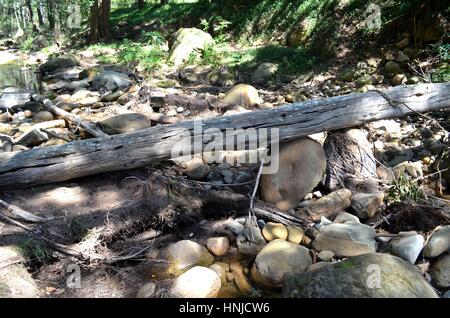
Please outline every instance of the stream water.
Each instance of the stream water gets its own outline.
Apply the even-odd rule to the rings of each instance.
[[[40,93],[40,82],[38,74],[36,74],[35,69],[29,66],[25,66],[25,62],[19,60],[5,64],[1,64],[0,60],[0,95],[2,94],[4,89],[10,87],[15,88],[19,90],[24,90],[28,92]]]

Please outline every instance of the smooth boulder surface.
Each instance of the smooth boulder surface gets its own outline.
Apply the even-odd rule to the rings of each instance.
[[[262,234],[267,241],[272,241],[276,239],[278,239],[287,240],[288,236],[288,230],[284,225],[280,223],[268,222],[268,224],[267,222],[262,230]]]
[[[218,274],[214,270],[204,267],[196,266],[179,276],[175,281],[173,286],[168,293],[169,297],[174,298],[216,298],[221,287],[221,280]]]
[[[424,256],[428,258],[432,258],[437,257],[445,252],[450,250],[450,225],[445,226],[440,226],[435,229],[432,235],[424,248]]]
[[[261,64],[260,64],[257,69],[253,72],[251,79],[253,84],[264,84],[273,76],[277,73],[278,69],[278,65],[274,63],[266,62]]]
[[[195,266],[209,266],[213,264],[214,258],[205,247],[195,242],[188,240],[183,240],[172,244],[167,247],[165,251],[165,255],[170,264],[168,270],[168,272],[175,275],[179,275],[186,271]]]
[[[262,286],[270,288],[276,288],[281,287],[284,275],[287,273],[301,273],[305,271],[312,262],[312,260],[308,249],[300,245],[295,244],[281,239],[277,239],[267,244],[256,257],[254,264],[251,270],[252,277],[255,282]]]
[[[249,226],[251,227],[246,227],[238,234],[236,238],[236,242],[238,249],[241,254],[248,255],[257,255],[263,248],[267,243],[263,236],[259,227]]]
[[[379,192],[377,193],[357,193],[353,195],[351,204],[352,210],[357,217],[361,219],[365,219],[373,217],[376,213],[383,202],[384,196],[384,192]]]
[[[41,74],[53,73],[57,71],[62,69],[74,67],[79,65],[79,62],[75,56],[71,54],[65,54],[49,60],[43,64],[39,67]]]
[[[411,264],[415,264],[418,257],[423,248],[424,240],[423,236],[419,234],[412,235],[395,239],[391,243],[391,252],[395,255],[411,263]]]
[[[283,284],[283,296],[293,298],[411,298],[437,298],[437,294],[431,286],[424,278],[417,267],[397,257],[387,254],[373,253],[352,257],[342,262],[328,265],[306,273],[286,275]]]
[[[227,91],[225,95],[222,99],[223,102],[233,105],[238,106],[248,107],[249,108],[262,103],[263,102],[260,97],[257,89],[250,85],[242,84],[238,84]]]
[[[119,115],[106,119],[102,121],[98,124],[102,131],[108,134],[119,134],[128,133],[144,129],[151,127],[151,122],[145,115],[138,113],[128,113]]]
[[[430,269],[430,274],[432,278],[432,283],[439,288],[450,288],[450,253],[446,253],[438,258],[432,265]]]
[[[308,137],[291,141],[280,146],[279,159],[279,169],[277,173],[273,174],[265,174],[261,176],[261,190],[263,200],[268,203],[273,204],[278,208],[285,211],[296,206],[302,199],[318,185],[322,178],[326,168],[326,159],[324,151],[320,143]]]
[[[319,252],[325,250],[329,250],[335,253],[336,256],[340,258],[354,256],[369,253],[373,253],[376,251],[375,230],[370,226],[358,223],[346,223],[342,224],[338,223],[333,223],[324,227],[313,242],[314,249]]]
[[[118,90],[124,91],[131,86],[131,81],[128,75],[126,74],[113,71],[104,71],[106,72],[101,72],[95,76],[92,80],[92,88],[97,91],[104,90],[114,92]]]
[[[176,66],[182,65],[186,61],[190,55],[194,50],[203,50],[215,43],[211,35],[199,29],[193,28],[180,28],[177,32],[173,34],[169,42],[170,48],[170,53],[168,61],[172,63]]]

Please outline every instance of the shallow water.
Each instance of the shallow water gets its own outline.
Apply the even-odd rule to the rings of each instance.
[[[8,87],[13,87],[21,90],[25,90],[29,92],[40,93],[40,80],[38,74],[35,73],[35,69],[29,66],[25,66],[23,61],[18,60],[10,63],[4,64],[0,64],[0,95],[4,89]]]

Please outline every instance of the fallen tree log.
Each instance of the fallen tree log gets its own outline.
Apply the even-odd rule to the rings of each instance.
[[[72,142],[65,145],[34,149],[26,151],[0,154],[0,189],[16,188],[69,180],[75,178],[107,172],[137,168],[165,160],[171,159],[172,150],[177,143],[191,139],[194,134],[198,137],[202,137],[201,144],[203,148],[219,130],[224,136],[227,129],[268,128],[279,128],[279,141],[283,142],[319,132],[356,126],[376,120],[401,117],[419,112],[435,111],[450,107],[450,83],[440,83],[438,84],[422,84],[411,86],[398,86],[382,92],[375,91],[307,101],[280,107],[275,109],[208,119],[201,122],[202,135],[194,131],[194,127],[198,128],[198,122],[193,121],[183,122],[171,125],[158,126],[131,133]],[[204,133],[208,128],[216,128],[216,133]],[[196,153],[203,149],[194,149]],[[238,142],[234,140],[235,147]],[[190,134],[187,138],[186,133]]]

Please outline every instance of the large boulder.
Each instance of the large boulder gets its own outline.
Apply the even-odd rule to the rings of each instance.
[[[0,249],[0,298],[33,298],[38,297],[39,292],[36,284],[31,276],[21,263],[25,262],[24,258],[14,247],[2,246]]]
[[[345,180],[349,175],[361,179],[376,177],[376,162],[372,150],[372,146],[367,139],[367,131],[360,129],[349,129],[338,132],[334,132],[328,135],[323,146],[327,159],[327,171],[324,183],[326,187],[332,191],[345,184]]]
[[[244,84],[239,84],[228,90],[222,100],[225,104],[226,103],[237,106],[250,107],[257,105],[262,103],[262,99],[259,96],[258,90],[252,86]]]
[[[312,260],[308,249],[300,245],[279,239],[277,239],[267,244],[256,257],[251,272],[253,280],[260,285],[269,288],[276,288],[281,287],[284,275],[287,273],[301,273],[305,271],[312,262]]]
[[[438,257],[445,252],[450,250],[450,225],[445,226],[440,226],[435,229],[432,234],[424,248],[423,253],[425,257],[430,258]]]
[[[218,274],[213,270],[205,267],[197,266],[178,276],[168,294],[169,297],[174,298],[216,298],[221,287],[221,280]]]
[[[204,50],[209,46],[214,44],[214,41],[211,35],[199,29],[193,28],[180,28],[177,32],[173,34],[169,42],[170,49],[170,53],[168,61],[172,63],[176,66],[183,64],[189,57],[191,53],[195,50]]]
[[[275,205],[280,209],[285,211],[296,206],[302,199],[318,185],[322,178],[326,168],[326,158],[322,146],[316,141],[308,137],[295,140],[284,144],[280,146],[279,155],[279,170],[274,174],[266,174],[261,176],[261,188],[263,200],[267,202]]]
[[[101,72],[95,76],[92,80],[92,88],[98,91],[103,90],[110,91],[114,92],[119,90],[124,91],[131,86],[131,81],[128,75],[126,74],[113,71],[104,71],[106,72]]]
[[[340,258],[354,256],[369,253],[374,253],[376,250],[376,243],[374,239],[376,233],[374,229],[370,226],[358,223],[334,223],[323,227],[313,242],[314,249],[319,252],[325,250],[329,250],[335,253],[336,256]]]
[[[151,127],[151,122],[145,115],[138,113],[128,113],[124,114],[121,114],[104,120],[97,124],[101,130],[108,134],[119,134],[128,133],[144,129]]]
[[[438,258],[432,265],[430,269],[430,274],[432,278],[432,283],[439,288],[450,288],[450,253],[446,253]]]
[[[172,244],[168,246],[164,252],[165,256],[169,263],[168,273],[175,275],[179,275],[186,271],[195,266],[208,266],[212,265],[214,261],[214,257],[210,254],[206,248],[199,244],[195,242],[188,240],[183,240]]]
[[[310,272],[298,274],[287,274],[283,283],[283,296],[294,298],[300,297],[317,298],[437,298],[437,294],[424,278],[417,267],[395,256],[387,254],[373,253],[353,257],[341,262],[325,266]]]
[[[38,67],[41,73],[42,74],[55,73],[56,71],[68,68],[74,67],[79,65],[79,62],[75,56],[71,54],[65,54],[48,60],[48,61]]]
[[[33,40],[31,44],[31,51],[37,51],[46,47],[49,46],[49,43],[46,37],[42,35],[37,35]]]
[[[257,84],[264,84],[272,77],[277,73],[278,69],[278,64],[267,62],[260,64],[257,69],[253,72],[251,79],[252,83]]]

